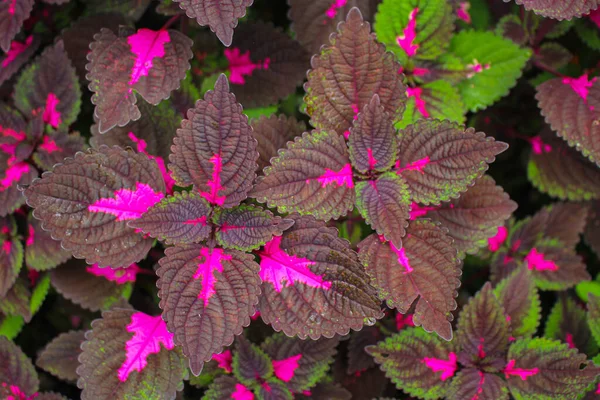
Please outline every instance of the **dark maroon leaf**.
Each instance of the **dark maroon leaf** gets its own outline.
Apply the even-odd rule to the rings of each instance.
[[[29,163],[12,158],[0,151],[0,217],[6,216],[22,206],[25,202],[25,198],[17,186],[30,184],[38,175],[38,171]],[[0,137],[0,144],[2,141],[2,137]]]
[[[26,397],[34,395],[38,391],[39,382],[37,374],[33,365],[30,360],[17,345],[3,336],[0,336],[0,358],[3,362],[0,365],[0,397],[8,400],[12,398],[16,400],[21,399],[20,394]]]
[[[343,388],[338,384],[330,383],[319,383],[309,391],[295,395],[295,398],[299,400],[317,400],[321,399],[336,400],[349,400],[352,398],[352,394],[347,390]]]
[[[598,5],[597,0],[575,0],[571,1],[555,0],[515,0],[517,4],[523,5],[527,10],[531,10],[540,15],[560,20],[567,19],[569,20],[574,17],[579,17],[590,12],[591,10],[595,10]],[[507,2],[510,0],[505,0],[503,1]]]
[[[242,383],[248,386],[255,384],[257,381],[266,379],[272,376],[273,372],[273,367],[270,359],[263,350],[254,344],[250,343],[244,336],[240,336],[236,339],[235,352],[233,358],[233,373]]]
[[[242,394],[249,398],[254,399],[254,396],[250,390],[236,379],[230,376],[221,376],[216,378],[210,386],[208,391],[206,391],[205,396],[207,399],[214,400],[223,400],[236,399],[232,396],[236,395],[243,400]]]
[[[275,378],[272,378],[261,384],[257,391],[258,395],[257,394],[258,398],[266,400],[293,400],[294,396],[286,387],[285,383]]]
[[[16,35],[21,29],[22,24],[29,16],[33,7],[34,0],[13,0],[9,1],[4,1],[0,2],[0,47],[5,52],[9,51],[11,46],[11,42]]]
[[[349,243],[337,237],[337,230],[326,226],[312,217],[295,217],[295,224],[280,237],[275,237],[259,252],[261,268],[262,292],[259,307],[262,319],[277,331],[282,331],[289,336],[297,335],[302,339],[309,337],[314,340],[322,336],[331,337],[335,334],[347,334],[350,329],[358,330],[364,325],[373,325],[376,319],[382,315],[375,292],[368,282],[368,277],[358,260],[356,253],[349,248]]]
[[[589,216],[585,228],[584,233],[584,237],[585,241],[592,249],[597,255],[600,255],[600,202],[594,202],[590,204],[589,212]]]
[[[10,48],[4,56],[0,56],[0,86],[17,72],[31,57],[36,51],[39,45],[39,39],[30,34],[24,41],[13,40],[10,45]]]
[[[371,327],[365,327],[361,330],[357,332],[353,332],[348,343],[348,364],[347,373],[352,374],[359,373],[370,368],[376,366],[372,356],[365,351],[366,346],[374,345],[384,338],[378,327],[373,326]]]
[[[34,162],[43,170],[51,170],[57,163],[62,163],[65,158],[70,157],[74,157],[77,152],[82,151],[86,148],[85,139],[76,132],[69,134],[62,132],[52,132],[44,136],[42,142],[38,144],[36,151],[33,155]]]
[[[566,66],[574,57],[572,53],[567,49],[561,45],[555,42],[546,42],[541,45],[535,56],[538,62],[551,68],[560,69]]]
[[[530,38],[528,30],[519,16],[512,14],[508,14],[501,18],[496,27],[496,34],[505,37],[509,39],[518,45],[521,46],[525,45]]]
[[[35,400],[69,400],[69,399],[57,393],[51,392],[45,392],[43,393],[38,393],[38,394],[35,398]]]
[[[234,250],[225,251],[220,248],[211,248],[200,245],[188,245],[181,247],[172,247],[165,250],[166,256],[159,261],[160,267],[157,271],[160,303],[164,319],[175,336],[175,343],[183,346],[184,354],[188,357],[192,372],[197,376],[202,370],[203,363],[211,360],[214,353],[222,352],[223,347],[231,344],[235,335],[239,335],[244,327],[250,324],[250,316],[254,314],[260,291],[259,267],[251,255]]]
[[[71,258],[71,254],[63,249],[59,241],[52,239],[51,234],[41,228],[41,223],[30,215],[28,219],[28,232],[25,244],[25,261],[28,268],[40,271],[52,269]]]
[[[416,307],[413,319],[415,325],[422,326],[428,332],[434,331],[444,339],[451,340],[453,335],[450,322],[453,318],[452,312],[458,307],[455,299],[460,282],[459,278],[461,274],[460,263],[450,237],[438,226],[430,220],[415,220],[409,225],[402,249],[398,249],[388,242],[384,242],[376,235],[369,236],[359,244],[359,255],[362,263],[371,277],[373,283],[378,289],[380,297],[391,307],[397,308],[403,314],[408,312],[412,304],[416,301]]]
[[[31,294],[26,282],[22,279],[17,279],[14,284],[0,301],[0,310],[4,315],[21,316],[27,323],[30,322],[32,315],[29,305]]]
[[[279,212],[298,212],[302,214],[309,214],[319,219],[328,220],[337,218],[344,215],[353,208],[355,195],[354,188],[353,173],[348,154],[348,150],[344,138],[334,132],[315,130],[295,138],[294,142],[289,142],[286,149],[280,151],[278,157],[272,159],[272,165],[264,169],[264,175],[258,178],[256,186],[250,195],[270,207],[277,207]]]
[[[304,98],[307,112],[311,118],[311,124],[316,128],[321,128],[341,135],[348,131],[357,115],[370,101],[374,94],[378,95],[384,108],[394,120],[399,118],[403,113],[406,101],[406,88],[402,82],[403,76],[397,73],[401,66],[395,60],[394,55],[385,51],[385,46],[376,41],[375,35],[371,33],[369,22],[364,21],[359,8],[352,8],[345,19],[338,27],[338,32],[330,36],[331,45],[322,47],[320,56],[311,58],[312,69],[308,73],[308,81],[305,85],[306,94]]]
[[[23,262],[23,248],[22,244],[18,238],[10,236],[2,232],[0,235],[0,298],[4,297],[15,282],[21,269]]]
[[[88,72],[86,77],[90,81],[89,88],[94,94],[91,102],[96,105],[95,114],[99,121],[99,132],[104,133],[116,126],[124,126],[128,123],[139,119],[142,115],[136,104],[137,100],[136,93],[152,105],[156,105],[168,97],[172,91],[178,88],[190,66],[188,61],[192,56],[192,41],[182,33],[172,30],[155,31],[143,28],[134,33],[131,29],[121,27],[117,37],[111,30],[104,28],[94,36],[94,41],[90,46],[91,52],[88,56],[89,63],[85,66]]]
[[[136,21],[141,18],[151,2],[151,0],[86,0],[87,14],[119,13],[126,17],[129,20]]]
[[[257,149],[259,154],[258,165],[261,171],[270,164],[271,158],[277,156],[277,151],[285,147],[287,142],[292,140],[306,131],[306,126],[303,121],[298,121],[292,117],[287,117],[284,115],[273,115],[269,117],[262,116],[259,118],[251,121],[251,125],[253,129],[253,135],[258,142]]]
[[[56,165],[52,172],[45,172],[41,179],[34,181],[25,192],[28,204],[35,209],[33,213],[34,217],[42,221],[42,228],[51,232],[53,238],[62,241],[62,246],[77,258],[85,258],[88,263],[116,267],[127,266],[144,258],[152,244],[152,240],[145,239],[126,224],[129,220],[138,218],[150,207],[164,197],[165,186],[160,171],[156,163],[143,154],[138,154],[115,147],[111,148],[104,146],[96,151],[91,150],[86,153],[79,153],[73,158],[66,159],[64,164]]]
[[[85,331],[79,330],[66,332],[61,334],[55,338],[42,350],[37,359],[36,364],[37,366],[61,379],[71,381],[76,381],[78,377],[76,370],[79,365],[78,357],[81,352],[81,345],[85,339]]]
[[[598,353],[598,345],[593,336],[589,326],[585,309],[577,304],[574,300],[569,297],[560,297],[552,308],[547,318],[544,332],[544,336],[551,339],[556,339],[568,344],[569,348],[576,348],[579,352],[584,353],[590,357]],[[592,309],[593,305],[588,307]]]
[[[474,368],[467,368],[458,372],[451,385],[448,391],[447,399],[452,400],[474,399],[477,400],[509,400],[507,385],[499,376],[490,373],[486,373]]]
[[[257,155],[256,141],[252,136],[252,130],[234,95],[229,92],[229,84],[225,75],[221,75],[216,82],[214,91],[208,91],[203,100],[198,101],[193,109],[188,110],[187,119],[183,120],[175,138],[169,165],[175,179],[181,186],[193,185],[200,194],[212,204],[228,208],[235,206],[245,199],[255,177]]]

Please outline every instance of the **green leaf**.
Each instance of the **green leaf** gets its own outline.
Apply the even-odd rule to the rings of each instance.
[[[598,27],[592,21],[587,18],[583,18],[575,21],[575,31],[582,41],[589,47],[594,50],[600,50],[600,36]]]
[[[49,291],[50,287],[50,276],[46,273],[39,281],[33,290],[30,302],[30,309],[32,316],[39,310],[43,303]]]
[[[595,296],[600,296],[600,282],[597,280],[594,281],[584,281],[579,283],[575,288],[575,290],[580,299],[585,302],[588,302],[588,298],[591,293]]]
[[[598,345],[600,345],[600,297],[598,297],[590,294],[589,299],[587,315],[587,319],[590,330]]]
[[[259,118],[260,116],[264,116],[268,117],[276,113],[278,109],[278,105],[271,105],[273,106],[268,106],[259,108],[245,109],[243,112],[250,120],[253,119]]]
[[[21,331],[25,324],[23,317],[19,316],[6,316],[0,323],[0,336],[4,336],[11,340],[13,340]]]

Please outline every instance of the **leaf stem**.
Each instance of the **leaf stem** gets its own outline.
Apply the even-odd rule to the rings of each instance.
[[[181,14],[177,14],[173,16],[162,26],[161,30],[165,30],[172,26],[176,21],[178,21],[181,16]]]
[[[563,78],[567,76],[550,67],[538,61],[534,61],[534,65],[538,68],[555,76]]]

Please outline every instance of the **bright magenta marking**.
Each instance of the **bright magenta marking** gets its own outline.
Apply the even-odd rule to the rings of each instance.
[[[317,264],[314,261],[290,255],[280,248],[282,236],[274,236],[271,241],[265,244],[264,249],[257,254],[261,257],[259,275],[263,282],[271,282],[277,292],[288,286],[293,286],[294,282],[299,282],[311,287],[320,288],[327,290],[331,288],[331,283],[323,280],[321,276],[314,273],[310,270],[309,266]]]
[[[600,394],[600,383],[598,383],[597,389],[595,393],[596,394]]]
[[[543,271],[545,270],[554,271],[558,270],[559,267],[553,261],[544,259],[544,254],[537,251],[536,248],[532,248],[524,259],[527,264],[527,266],[530,270]]]
[[[411,12],[409,16],[409,21],[403,32],[403,34],[397,37],[397,43],[405,52],[407,56],[411,57],[415,55],[420,45],[414,43],[416,36],[416,19],[419,8],[414,8]]]
[[[266,391],[270,393],[272,390],[272,389],[268,383],[268,382],[265,381],[261,383],[261,385]]]
[[[543,142],[540,136],[536,136],[530,139],[530,143],[532,147],[532,149],[535,154],[539,154],[548,153],[552,151],[552,147],[550,145],[543,143]]]
[[[2,248],[3,250],[6,255],[10,255],[11,254],[12,246],[12,242],[9,240],[5,240],[2,246]]]
[[[569,348],[576,348],[576,344],[575,346],[573,335],[570,333],[566,333],[566,335],[565,340],[568,345]]]
[[[9,384],[3,382],[1,387],[6,387],[8,386],[10,391],[12,394],[7,396],[5,400],[31,400],[35,399],[38,395],[38,393],[34,393],[33,395],[28,397],[25,393],[21,391],[19,387],[15,385],[7,385]]]
[[[506,321],[510,323],[511,322],[511,318],[510,315],[506,315]]]
[[[273,360],[272,364],[275,376],[284,382],[288,382],[294,377],[296,369],[299,367],[299,361],[302,357],[302,354],[299,354],[285,359],[279,360]]]
[[[469,72],[467,72],[467,78],[471,78],[475,76],[475,75],[484,71],[490,69],[491,65],[489,63],[484,65],[480,64],[475,58],[472,63],[467,65]]]
[[[35,236],[35,231],[32,225],[30,224],[29,223],[28,230],[28,236],[26,242],[26,246],[31,246],[34,244]]]
[[[57,145],[55,141],[46,136],[43,137],[43,141],[38,147],[38,149],[43,150],[49,154],[62,151],[62,148]]]
[[[431,369],[434,372],[438,372],[442,371],[440,378],[443,381],[452,377],[456,371],[457,367],[457,358],[455,352],[449,352],[449,359],[447,360],[425,357],[421,362],[425,363],[427,367]]]
[[[240,48],[232,48],[230,49],[225,49],[224,54],[229,63],[229,67],[230,75],[229,79],[231,83],[241,85],[245,84],[245,80],[244,76],[251,76],[255,70],[265,69],[266,71],[270,65],[270,58],[267,58],[254,64],[250,58],[250,50],[242,54]]]
[[[396,313],[396,327],[398,331],[402,330],[403,328],[411,326],[415,326],[413,320],[413,316],[412,314],[406,315],[400,313]]]
[[[430,115],[426,108],[426,102],[421,98],[422,92],[422,88],[417,87],[413,88],[408,87],[406,91],[407,98],[414,97],[415,99],[415,104],[417,109],[421,115],[425,118],[429,118]]]
[[[136,56],[135,63],[132,69],[129,84],[131,86],[138,82],[141,76],[147,76],[150,70],[153,66],[153,58],[163,58],[165,54],[164,45],[170,42],[169,32],[165,30],[155,31],[145,28],[141,28],[136,34],[129,36],[127,40],[133,54]],[[129,89],[130,93],[133,90]]]
[[[357,104],[353,103],[351,105],[354,115],[353,116],[353,120],[357,120],[359,111],[359,108]],[[350,135],[350,131],[349,130],[345,130],[347,131],[344,131],[343,135],[346,140],[348,140]]]
[[[8,10],[9,14],[14,15],[16,11],[16,1],[18,0],[6,0],[9,2],[9,6]]]
[[[485,358],[486,354],[484,350],[484,338],[480,338],[480,342],[478,346],[478,357],[481,359]]]
[[[508,231],[506,227],[502,226],[498,227],[497,232],[493,237],[488,238],[488,249],[493,252],[495,252],[499,250],[502,245],[506,240],[508,236]]]
[[[421,217],[425,216],[430,211],[434,211],[439,209],[439,207],[431,206],[422,206],[415,202],[411,202],[410,220],[414,220]]]
[[[396,252],[398,264],[399,263],[403,268],[404,266],[405,272],[404,271],[403,274],[407,274],[412,273],[414,269],[410,266],[410,262],[407,256],[406,256],[404,247],[400,248],[402,249],[398,249],[391,243],[393,242],[389,242],[390,247],[395,254]]]
[[[207,186],[210,188],[210,192],[200,192],[201,197],[202,196],[212,204],[223,205],[226,198],[226,196],[219,196],[218,193],[219,191],[224,189],[221,185],[221,179],[220,174],[222,170],[222,159],[220,154],[213,154],[215,155],[208,160],[213,164],[213,170],[211,178],[212,179],[207,182]]]
[[[235,400],[254,400],[254,394],[245,386],[239,383],[236,383],[236,390],[233,394],[232,392],[231,398]]]
[[[150,316],[142,312],[135,312],[131,318],[131,322],[126,328],[128,332],[134,333],[133,337],[125,343],[126,358],[118,371],[118,377],[120,381],[125,382],[131,372],[135,370],[141,373],[147,364],[147,357],[151,354],[159,353],[161,349],[161,342],[168,351],[174,348],[173,334],[168,331],[166,324],[162,319],[160,315],[156,316]]]
[[[7,226],[4,226],[0,229],[0,233],[5,234],[3,235],[7,235],[10,234],[10,230]]]
[[[469,11],[470,7],[470,3],[468,1],[464,1],[464,2],[459,3],[459,7],[456,12],[458,18],[462,20],[467,24],[471,24],[472,20]]]
[[[60,102],[59,98],[52,92],[48,94],[43,114],[43,121],[51,126],[56,129],[60,125],[61,121],[61,114],[57,111],[57,107]]]
[[[19,182],[23,175],[29,172],[30,168],[29,164],[25,162],[20,162],[10,166],[6,171],[6,175],[0,182],[0,192],[1,192],[9,188],[15,183]]]
[[[17,56],[24,52],[32,43],[33,39],[33,36],[29,36],[24,43],[21,43],[16,41],[12,41],[8,52],[5,58],[0,65],[3,68],[5,68],[17,58]]]
[[[430,73],[430,70],[426,68],[421,68],[415,67],[412,72],[413,75],[416,76],[422,76],[426,75]]]
[[[226,223],[218,227],[221,232],[226,232],[232,230],[242,230],[246,229],[246,226],[240,226],[230,225]]]
[[[214,354],[212,357],[213,361],[214,360],[218,363],[218,367],[224,369],[227,373],[231,373],[232,371],[232,354],[230,350],[227,350],[219,354]]]
[[[335,18],[337,14],[339,9],[345,6],[347,2],[347,0],[335,0],[331,6],[327,9],[325,13],[328,18],[333,19]]]
[[[423,169],[431,162],[429,156],[426,157],[415,161],[409,164],[402,168],[401,167],[401,162],[402,161],[398,160],[395,165],[397,175],[404,171],[418,171],[424,174],[424,173]]]
[[[175,180],[171,176],[165,165],[163,158],[159,156],[155,156],[150,154],[146,152],[147,145],[146,141],[142,139],[137,137],[133,132],[129,132],[128,136],[136,145],[138,152],[145,154],[151,159],[157,162],[160,171],[164,179],[167,191],[167,193],[173,193],[173,188],[175,185]]]
[[[516,360],[509,360],[507,365],[502,372],[505,374],[506,379],[509,379],[511,375],[518,376],[524,381],[529,377],[537,374],[539,371],[538,367],[531,369],[526,369],[514,368]]]
[[[479,383],[478,384],[478,388],[476,393],[472,398],[471,400],[478,400],[480,395],[483,393],[483,387],[485,380],[485,374],[482,372],[481,371],[477,371],[480,377]]]
[[[199,259],[203,259],[205,260],[198,264],[198,267],[192,279],[197,279],[201,278],[201,290],[197,297],[204,300],[204,308],[208,305],[210,299],[215,292],[214,286],[216,282],[215,271],[222,273],[223,269],[222,260],[231,260],[232,256],[228,254],[225,254],[223,250],[219,248],[214,248],[212,249],[204,247],[200,251]]]
[[[253,321],[258,319],[260,316],[260,311],[258,310],[256,310],[254,314],[250,317]]]
[[[589,92],[589,90],[597,80],[597,77],[595,77],[590,81],[587,73],[577,78],[565,77],[562,81],[563,84],[570,85],[573,91],[584,100],[587,105],[587,99]],[[590,110],[593,110],[593,106],[589,106]]]
[[[369,170],[373,170],[374,169],[377,162],[378,162],[373,156],[372,149],[370,148],[367,149],[368,156]]]
[[[596,10],[591,11],[588,16],[591,21],[599,28],[600,28],[600,9],[596,9]]]
[[[206,226],[207,224],[207,218],[206,216],[202,216],[202,217],[196,219],[184,221],[183,224],[188,225],[199,225]]]
[[[127,282],[135,282],[137,274],[141,270],[136,263],[132,263],[129,267],[123,268],[113,268],[109,267],[101,268],[96,264],[87,267],[86,271],[96,276],[103,277],[110,281],[116,282],[118,284],[123,284]]]
[[[117,216],[117,221],[122,221],[140,218],[149,208],[163,199],[164,194],[160,192],[155,192],[149,185],[137,182],[135,190],[125,189],[120,189],[114,192],[115,198],[102,198],[87,207],[90,212],[101,212]]]
[[[26,139],[26,134],[23,132],[17,132],[10,128],[4,128],[0,125],[0,133],[1,133],[3,137],[10,137],[17,140],[18,141],[22,141]]]
[[[325,169],[325,172],[319,177],[314,180],[320,182],[322,187],[324,188],[331,184],[335,184],[338,186],[347,186],[349,189],[354,187],[353,179],[353,174],[351,164],[348,163],[342,167],[339,171],[334,171],[329,169]],[[309,184],[311,180],[307,178],[306,183]]]

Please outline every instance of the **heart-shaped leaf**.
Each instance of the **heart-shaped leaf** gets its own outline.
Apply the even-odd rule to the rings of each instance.
[[[516,3],[524,6],[526,10],[531,10],[538,14],[543,16],[560,20],[566,19],[569,20],[574,17],[579,17],[590,12],[591,10],[595,10],[598,5],[598,0],[575,0],[566,2],[559,0],[515,0]],[[507,2],[511,0],[503,0]]]
[[[259,154],[258,165],[261,171],[270,164],[271,158],[277,156],[277,151],[285,147],[287,142],[292,140],[306,131],[306,126],[303,121],[298,121],[292,117],[287,117],[284,115],[273,115],[269,117],[262,116],[251,121],[251,125],[253,129],[253,137],[258,141],[257,150]]]
[[[39,386],[39,382],[37,374],[33,365],[29,359],[18,346],[11,341],[0,335],[0,359],[4,361],[0,365],[0,397],[7,399],[17,399],[28,398],[28,396],[35,396]]]
[[[10,49],[12,40],[21,29],[23,23],[29,16],[33,8],[34,0],[12,0],[10,1],[4,1],[0,3],[0,47],[4,52],[8,52]]]
[[[85,339],[85,330],[79,330],[62,333],[56,337],[42,350],[37,359],[36,364],[37,366],[61,379],[71,381],[76,381],[78,377],[76,370],[79,365],[78,357],[81,353],[81,345]]]

